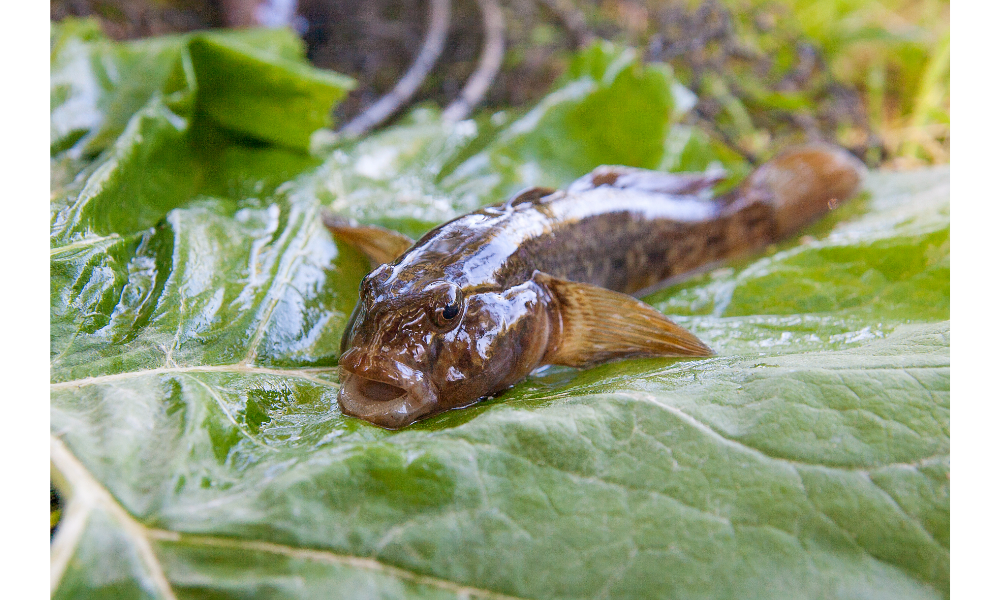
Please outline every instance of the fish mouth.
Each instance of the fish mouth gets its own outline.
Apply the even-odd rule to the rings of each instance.
[[[353,385],[352,393],[361,396],[374,403],[386,402],[394,400],[407,393],[405,389],[386,383],[354,375],[356,376],[349,377]]]
[[[338,402],[344,414],[356,417],[387,429],[398,429],[432,413],[437,401],[437,393],[433,386],[420,372],[394,361],[380,361],[375,364],[371,361],[347,360],[341,364],[341,386],[338,396]]]

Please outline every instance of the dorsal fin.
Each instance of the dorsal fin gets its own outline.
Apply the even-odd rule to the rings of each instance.
[[[543,187],[532,187],[521,191],[504,203],[504,207],[511,207],[526,202],[533,202],[556,192],[553,188]]]
[[[710,170],[703,173],[670,173],[623,166],[600,166],[574,182],[567,188],[567,192],[577,193],[605,186],[621,189],[628,189],[658,194],[681,195],[696,195],[710,188],[724,179],[727,174],[722,170]]]

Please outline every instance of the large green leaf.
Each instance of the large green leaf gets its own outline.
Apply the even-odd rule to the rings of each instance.
[[[500,115],[445,126],[431,108],[360,142],[339,142],[310,157],[275,131],[273,118],[289,97],[263,94],[262,81],[290,90],[325,89],[330,78],[300,65],[283,70],[270,33],[114,45],[78,23],[54,29],[53,80],[101,90],[76,120],[56,126],[61,104],[53,103],[51,414],[53,478],[68,501],[53,543],[53,591],[58,597],[119,597],[932,598],[949,595],[949,218],[947,169],[870,176],[869,195],[838,210],[800,239],[646,298],[711,344],[719,356],[702,360],[634,360],[585,370],[546,369],[494,400],[392,433],[340,414],[336,403],[338,342],[367,261],[335,244],[318,222],[321,206],[416,235],[443,220],[531,184],[561,185],[603,162],[699,169],[718,159],[738,171],[746,169],[697,133],[673,124],[688,104],[667,69],[600,46],[582,55],[565,80],[538,108],[518,118]],[[175,82],[185,52],[249,77],[205,99]],[[141,94],[69,63],[107,64],[128,51],[164,79]],[[293,111],[281,116],[294,141],[317,126],[312,115]],[[220,117],[228,97],[241,107]]]

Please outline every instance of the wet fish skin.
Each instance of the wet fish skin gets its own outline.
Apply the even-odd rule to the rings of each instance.
[[[715,200],[708,197],[720,174],[669,174],[622,167],[600,167],[562,191],[532,189],[504,203],[463,215],[432,230],[392,262],[382,264],[363,280],[358,304],[344,333],[340,363],[342,386],[338,398],[343,412],[392,430],[445,410],[466,406],[513,385],[544,364],[583,366],[630,356],[707,356],[712,350],[647,305],[626,295],[709,263],[747,253],[791,235],[855,193],[865,168],[844,150],[821,144],[791,149],[755,170],[732,192]],[[334,232],[357,234],[362,228],[328,224]],[[384,242],[372,260],[386,260]],[[369,227],[362,235],[379,235]],[[397,239],[387,247],[404,247]]]
[[[550,309],[552,299],[546,290],[529,280],[506,289],[490,289],[464,294],[462,306],[453,326],[442,326],[434,318],[434,313],[446,305],[448,296],[439,288],[409,296],[395,296],[384,292],[380,284],[369,284],[369,294],[364,294],[345,337],[347,350],[340,359],[342,387],[338,399],[344,412],[389,429],[403,427],[423,417],[453,408],[459,408],[511,386],[525,377],[540,363],[548,347],[552,318]],[[372,398],[372,381],[390,384],[406,392],[397,397],[377,400]],[[384,264],[374,274],[382,275],[386,270]]]

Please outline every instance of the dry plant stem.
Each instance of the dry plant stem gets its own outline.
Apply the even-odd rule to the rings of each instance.
[[[380,124],[404,105],[415,93],[435,64],[443,49],[450,20],[450,0],[431,0],[430,14],[427,34],[419,53],[410,68],[393,89],[366,110],[346,124],[340,131],[345,136],[358,137]]]
[[[500,69],[504,53],[504,34],[505,26],[502,12],[496,0],[477,0],[483,20],[485,35],[484,47],[476,69],[470,77],[456,99],[446,107],[442,115],[443,120],[454,122],[465,118],[482,99]]]

